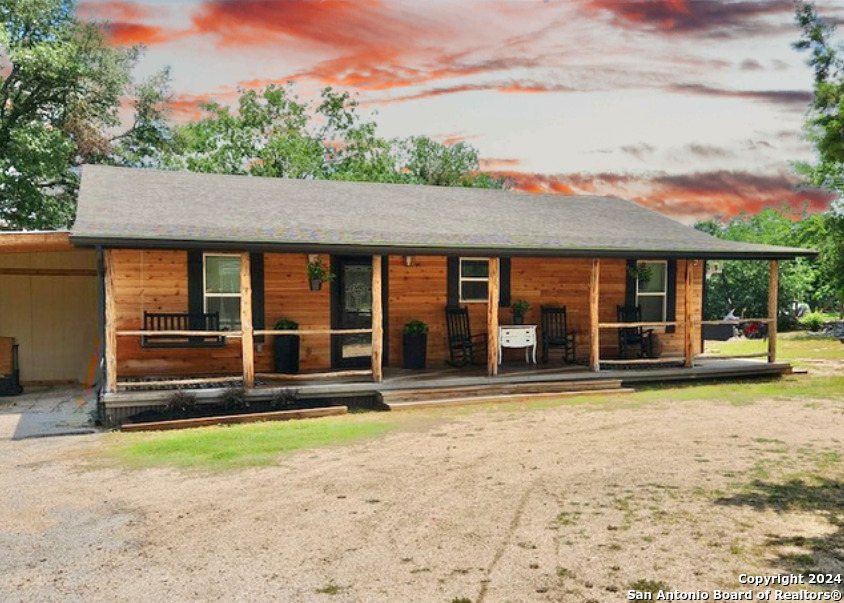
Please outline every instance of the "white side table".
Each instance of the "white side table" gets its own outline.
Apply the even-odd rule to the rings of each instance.
[[[502,352],[503,348],[525,348],[525,363],[531,362],[529,354],[532,350],[532,362],[536,365],[536,359],[537,337],[536,335],[537,325],[505,325],[499,326],[498,341],[498,363],[501,364],[502,360]]]

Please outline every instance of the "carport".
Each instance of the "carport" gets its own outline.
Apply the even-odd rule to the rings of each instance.
[[[91,386],[97,381],[98,331],[97,259],[95,249],[75,249],[71,244],[67,232],[0,232],[0,337],[14,337],[19,348],[20,379],[25,388],[32,385],[81,384]]]

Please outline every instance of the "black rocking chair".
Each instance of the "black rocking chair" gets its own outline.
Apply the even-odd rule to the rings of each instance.
[[[487,339],[487,333],[471,335],[469,315],[467,306],[462,307],[449,307],[445,309],[448,334],[448,345],[450,357],[448,363],[454,366],[461,367],[475,362],[475,354],[481,354],[482,361],[486,359]]]
[[[652,346],[651,338],[653,334],[653,329],[644,329],[640,326],[630,327],[619,328],[619,355],[621,359],[631,358],[631,354],[638,358],[649,356]],[[638,306],[617,306],[617,315],[619,323],[637,323],[642,322],[641,315],[641,308]]]
[[[576,341],[574,332],[569,332],[567,324],[567,312],[565,306],[541,306],[542,348],[542,363],[547,363],[549,359],[549,349],[554,348],[560,348],[563,352],[563,361],[572,363],[576,363]]]

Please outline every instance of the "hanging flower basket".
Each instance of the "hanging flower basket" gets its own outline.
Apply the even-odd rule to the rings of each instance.
[[[323,282],[331,282],[336,276],[332,273],[327,266],[321,259],[317,258],[307,263],[307,269],[310,291],[317,291],[321,290]]]

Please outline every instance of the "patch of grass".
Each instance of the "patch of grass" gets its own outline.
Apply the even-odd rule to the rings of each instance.
[[[782,333],[778,335],[778,360],[792,363],[796,366],[805,366],[804,360],[841,360],[841,344],[837,338],[797,333]],[[706,353],[722,355],[735,355],[759,353],[767,351],[767,340],[735,338],[724,342],[707,342]]]
[[[556,567],[556,575],[561,578],[565,579],[566,578],[574,578],[575,576],[573,571],[565,567]]]
[[[563,526],[567,526],[574,525],[579,519],[582,514],[578,511],[571,512],[563,511],[557,515],[556,520],[557,524]]]
[[[630,590],[641,592],[647,592],[656,595],[660,590],[665,591],[670,591],[671,589],[669,585],[663,581],[644,579],[638,579],[630,584],[629,589]]]
[[[338,595],[350,588],[347,586],[341,586],[337,585],[332,582],[324,587],[315,590],[316,594]]]
[[[469,598],[463,597],[458,597],[460,598],[455,598],[451,600],[451,603],[472,603],[472,602]]]
[[[112,455],[128,467],[138,468],[163,466],[168,467],[210,469],[225,469],[250,466],[262,466],[276,463],[280,454],[297,450],[349,443],[382,435],[399,424],[374,417],[341,417],[285,422],[273,422],[199,428],[159,433],[113,434],[110,441]]]
[[[695,401],[718,400],[740,405],[753,403],[755,400],[769,398],[782,400],[815,399],[840,399],[840,391],[844,391],[844,377],[820,377],[808,379],[800,376],[790,376],[779,379],[771,380],[733,381],[721,383],[679,386],[658,386],[644,387],[635,393],[628,396],[630,400],[642,403],[664,401]]]

